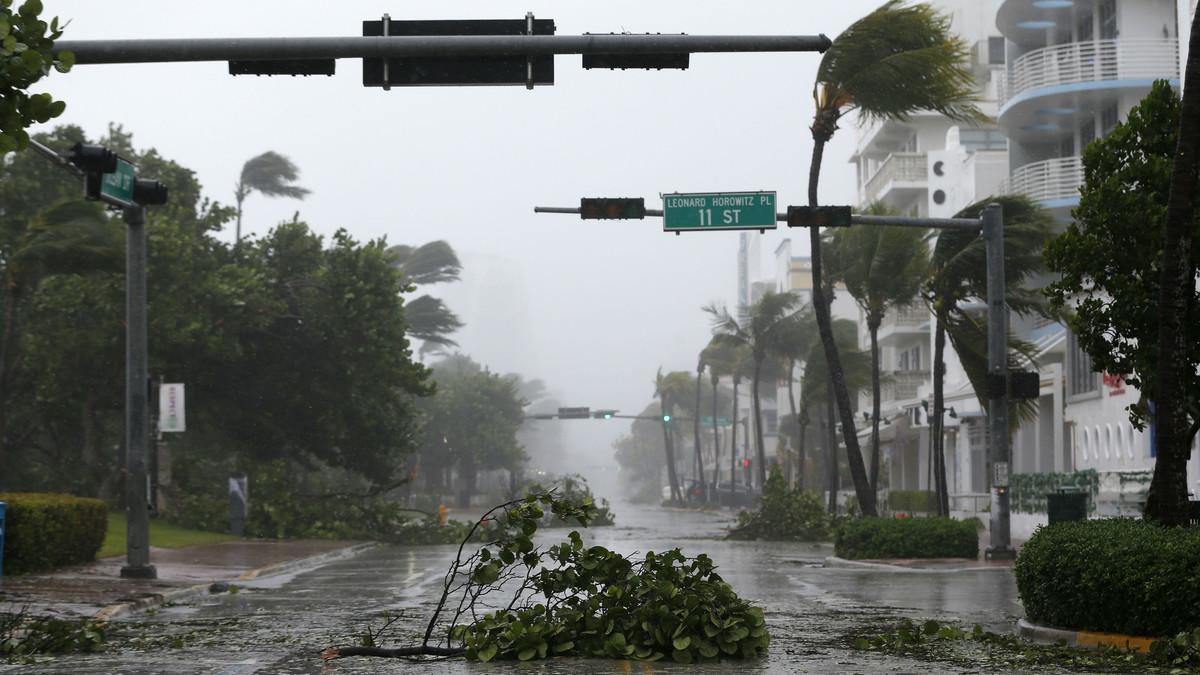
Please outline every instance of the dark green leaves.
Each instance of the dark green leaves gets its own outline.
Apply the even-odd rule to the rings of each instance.
[[[74,63],[74,56],[65,51],[56,58],[52,51],[53,43],[61,35],[56,18],[48,25],[38,18],[43,9],[39,0],[28,0],[14,13],[9,3],[0,4],[0,154],[25,148],[30,140],[24,129],[35,123],[45,122],[62,114],[66,105],[45,93],[30,95],[27,89],[49,74],[51,67],[65,73]]]

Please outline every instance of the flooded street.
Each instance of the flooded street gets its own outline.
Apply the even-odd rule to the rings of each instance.
[[[235,593],[201,597],[185,603],[131,616],[112,625],[108,650],[101,654],[63,657],[3,671],[15,673],[308,673],[319,674],[395,672],[475,673],[826,672],[943,672],[940,665],[848,650],[846,635],[879,632],[898,617],[931,618],[970,626],[977,623],[997,632],[1011,632],[1020,610],[1012,574],[1003,568],[956,572],[914,572],[823,567],[833,546],[759,542],[729,542],[719,539],[730,520],[727,513],[684,512],[616,504],[617,526],[585,530],[585,540],[625,553],[681,547],[687,555],[709,554],[737,593],[763,607],[773,640],[767,657],[756,661],[693,665],[566,659],[526,663],[469,664],[460,658],[416,664],[394,659],[348,658],[323,663],[317,654],[328,645],[351,644],[386,612],[401,613],[396,642],[416,645],[437,599],[454,546],[382,547],[313,570],[249,581]],[[543,545],[565,537],[567,530],[547,530],[538,534]]]

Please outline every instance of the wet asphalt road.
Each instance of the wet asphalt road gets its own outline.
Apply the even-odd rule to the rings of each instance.
[[[387,612],[402,614],[394,638],[400,644],[416,644],[440,592],[440,585],[455,548],[450,546],[382,547],[314,570],[248,582],[237,593],[202,597],[190,602],[128,617],[112,626],[109,649],[101,654],[66,656],[24,666],[0,666],[4,673],[222,673],[341,674],[411,672],[452,673],[630,673],[961,672],[961,668],[847,650],[846,635],[879,632],[900,617],[949,621],[968,626],[977,623],[997,632],[1011,632],[1021,610],[1011,572],[1005,569],[932,573],[907,573],[821,567],[822,559],[832,554],[832,546],[720,541],[721,528],[730,522],[727,514],[684,512],[616,504],[617,526],[587,530],[584,538],[623,553],[681,547],[686,555],[709,554],[737,593],[763,606],[773,640],[768,657],[752,662],[731,661],[701,665],[647,664],[618,661],[563,659],[531,663],[472,664],[459,659],[416,664],[394,659],[346,658],[324,663],[317,654],[327,645],[355,643],[355,637]],[[543,544],[564,537],[568,530],[549,530],[538,535]]]

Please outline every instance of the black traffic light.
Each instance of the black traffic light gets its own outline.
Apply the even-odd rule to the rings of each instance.
[[[592,412],[593,419],[603,419],[608,420],[612,419],[617,411],[609,409],[603,409]]]
[[[145,206],[154,205],[161,205],[166,203],[168,198],[168,188],[157,180],[145,179],[140,178],[135,180],[133,188],[133,201],[138,204]]]
[[[103,146],[84,144],[80,142],[73,146],[68,156],[69,161],[82,171],[91,174],[114,173],[117,169],[117,154]]]
[[[582,219],[644,219],[646,214],[645,202],[644,198],[582,198],[580,202],[580,213]]]
[[[821,206],[817,207],[789,206],[787,213],[787,223],[789,227],[849,227],[851,223],[851,206]]]

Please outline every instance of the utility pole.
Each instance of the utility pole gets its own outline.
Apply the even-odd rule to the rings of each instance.
[[[147,470],[148,434],[149,430],[147,328],[147,301],[145,207],[136,203],[124,208],[123,215],[127,230],[126,301],[126,456],[127,560],[119,575],[126,578],[156,578],[156,569],[149,560],[149,486]]]
[[[1008,421],[1009,394],[1007,356],[1007,308],[1005,302],[1005,289],[1003,219],[1001,205],[991,203],[983,212],[982,235],[986,243],[988,361],[989,405],[988,416],[989,432],[988,437],[989,461],[992,471],[990,527],[990,544],[984,555],[990,559],[1015,559],[1015,552],[1011,547],[1008,483],[1010,455]]]

